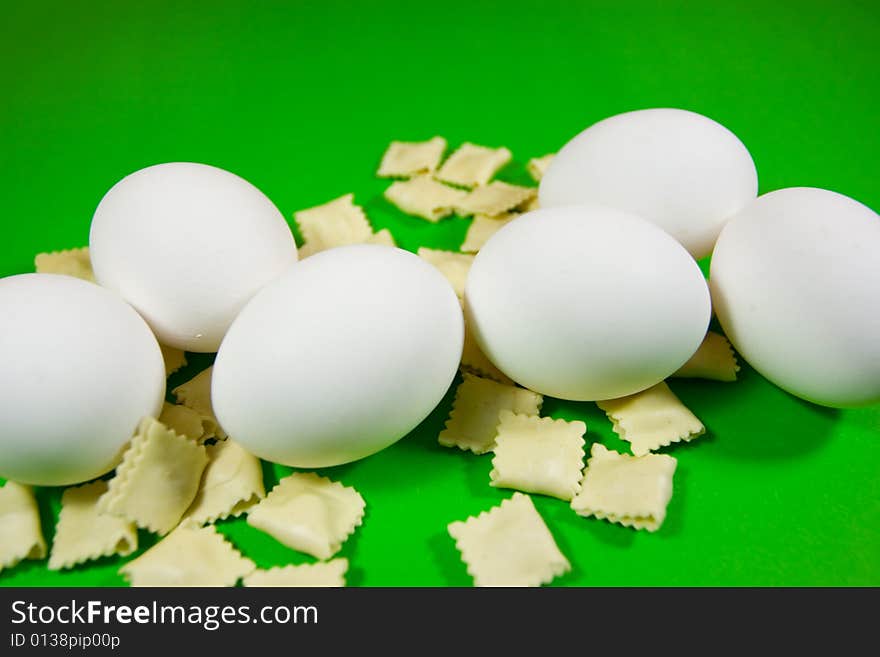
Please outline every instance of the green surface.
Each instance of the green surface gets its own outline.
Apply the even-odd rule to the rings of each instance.
[[[836,190],[880,209],[880,74],[880,5],[874,2],[490,2],[428,4],[323,2],[174,2],[4,2],[0,33],[0,276],[30,271],[35,252],[85,245],[92,212],[106,189],[132,170],[163,161],[188,160],[219,165],[247,178],[267,193],[285,214],[353,191],[376,228],[389,227],[403,247],[457,248],[468,221],[454,218],[434,225],[397,213],[380,196],[387,183],[372,176],[388,140],[445,136],[453,147],[465,140],[510,147],[516,159],[499,178],[525,182],[524,161],[554,150],[590,123],[621,111],[669,105],[702,112],[733,129],[750,149],[758,168],[761,191],[807,184]],[[666,450],[680,460],[665,526],[654,535],[577,516],[561,501],[535,496],[535,502],[574,569],[558,585],[880,585],[880,408],[832,411],[791,398],[745,366],[739,383],[673,380],[672,388],[709,427],[708,437]],[[511,494],[488,486],[491,459],[440,448],[435,440],[449,409],[452,393],[416,431],[385,452],[326,473],[360,490],[368,503],[364,526],[344,545],[351,585],[468,585],[470,580],[446,530],[447,523],[487,509]],[[118,559],[107,559],[60,574],[46,571],[45,563],[27,562],[0,575],[4,585],[119,585]],[[238,519],[219,526],[260,567],[305,560]],[[623,449],[595,404],[546,400],[545,413],[587,420],[589,439]],[[39,490],[47,539],[51,536],[61,490]],[[290,469],[266,466],[268,485]],[[197,357],[189,375],[209,361]],[[141,532],[143,547],[155,540]]]

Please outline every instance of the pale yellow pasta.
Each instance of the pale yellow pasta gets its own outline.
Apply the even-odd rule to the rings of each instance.
[[[227,435],[220,426],[214,413],[211,401],[211,381],[213,365],[200,373],[187,382],[176,387],[172,391],[179,403],[196,411],[201,415],[206,433],[221,440],[226,439]]]
[[[325,562],[279,567],[275,567],[265,570],[256,570],[243,579],[244,587],[345,587],[345,574],[348,568],[348,560],[344,558],[338,558]]]
[[[197,586],[216,587],[231,587],[255,570],[255,563],[244,557],[211,526],[199,527],[186,524],[180,526],[151,548],[135,559],[122,566],[119,571],[134,587],[193,587]]]
[[[406,181],[398,181],[391,184],[384,193],[386,199],[405,213],[423,218],[431,222],[435,222],[452,214],[455,207],[466,194],[466,192],[443,184],[428,176],[419,176]]]
[[[457,388],[451,412],[438,438],[440,444],[447,447],[455,447],[481,454],[491,451],[495,444],[500,412],[505,409],[525,415],[538,415],[543,399],[542,395],[519,387],[504,384],[471,375],[465,374],[462,382]]]
[[[669,444],[683,441],[688,442],[704,434],[705,428],[701,421],[681,403],[664,381],[646,390],[623,398],[596,402],[598,406],[602,409],[613,423],[613,430],[624,440],[630,443],[633,454],[637,456],[647,454]]]
[[[467,520],[453,522],[447,528],[455,543],[477,587],[533,587],[540,586],[569,571],[571,566],[556,544],[550,532],[529,496],[514,492],[512,497],[503,501],[500,505]]]
[[[568,501],[577,493],[582,476],[585,423],[581,421],[568,421],[515,414],[507,409],[499,412],[499,422],[490,475],[490,485],[494,487],[511,488],[525,492],[542,494]]]
[[[231,438],[206,447],[208,463],[203,473],[198,493],[184,516],[183,520],[198,524],[211,523],[227,517],[239,515],[265,497],[260,460],[245,450]]]
[[[37,254],[34,261],[36,273],[42,273],[59,274],[71,276],[92,282],[96,282],[92,268],[88,247],[84,247],[54,252]]]
[[[396,247],[396,242],[391,232],[387,229],[382,229],[376,232],[365,242],[369,244],[374,244],[392,247]]]
[[[518,214],[506,213],[492,217],[480,214],[475,215],[466,233],[465,239],[460,248],[461,252],[474,253],[479,251],[492,235],[505,225],[518,216]]]
[[[485,355],[480,349],[466,321],[465,327],[461,366],[462,371],[493,380],[504,384],[513,385],[514,382],[496,367]]]
[[[464,294],[464,289],[468,273],[474,259],[473,255],[466,254],[449,251],[432,249],[421,246],[418,250],[418,256],[438,269],[449,281],[458,297],[462,298]]]
[[[24,559],[43,559],[46,555],[46,543],[41,530],[39,510],[31,487],[8,481],[0,488],[0,571],[14,566]]]
[[[466,142],[448,157],[434,177],[441,181],[466,187],[471,187],[487,184],[498,171],[510,162],[512,155],[508,149],[503,147],[495,149],[477,145]]]
[[[555,152],[541,157],[530,159],[527,164],[527,170],[530,175],[536,182],[540,182],[549,167],[555,156]]]
[[[663,454],[649,454],[642,456],[625,455],[607,449],[600,444],[594,442],[581,486],[581,490],[571,501],[571,508],[581,516],[593,516],[640,530],[645,529],[652,532],[658,530],[665,519],[667,507],[673,492],[672,482],[677,463],[676,458]]]
[[[476,187],[460,201],[456,208],[456,213],[462,216],[479,214],[491,216],[497,216],[524,205],[537,196],[537,188],[524,187],[499,181],[493,181],[486,185]]]
[[[356,490],[312,473],[294,473],[282,479],[260,503],[250,509],[247,520],[248,524],[270,535],[284,545],[323,560],[329,559],[340,550],[342,544],[362,522],[365,506],[364,500]]]
[[[187,364],[185,353],[183,350],[164,345],[160,345],[160,347],[166,371],[166,376],[169,376]]]
[[[65,489],[61,499],[61,506],[48,564],[50,570],[66,569],[86,561],[117,554],[123,556],[130,554],[136,550],[138,545],[136,525],[126,519],[100,511],[98,501],[108,488],[107,481],[98,480],[91,483]]]
[[[205,447],[168,429],[155,419],[146,418],[141,424],[108,486],[107,492],[100,498],[99,510],[120,516],[156,533],[166,534],[177,525],[197,494],[202,473],[208,462]]]
[[[381,177],[402,177],[406,178],[424,174],[433,173],[436,169],[448,144],[444,138],[438,136],[429,140],[420,142],[412,142],[392,141],[382,158],[377,175]]]
[[[328,248],[351,244],[368,242],[374,233],[362,208],[353,202],[354,194],[347,194],[324,204],[296,212],[294,218],[301,231],[305,243],[298,251],[300,260]]]
[[[193,440],[200,444],[213,437],[207,430],[205,425],[211,423],[205,421],[202,415],[193,409],[182,405],[164,402],[159,421],[174,432]]]
[[[695,354],[678,370],[671,376],[681,378],[699,378],[730,382],[736,380],[737,373],[740,369],[729,341],[722,335],[709,331]]]
[[[531,211],[538,210],[540,206],[539,201],[539,197],[536,195],[529,200],[517,209],[522,213],[531,212]]]

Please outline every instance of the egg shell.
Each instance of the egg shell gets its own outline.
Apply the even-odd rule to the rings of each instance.
[[[409,252],[387,246],[355,245],[326,250],[300,262],[254,297],[231,326],[217,354],[212,379],[213,409],[223,429],[252,453],[267,460],[299,467],[326,467],[361,459],[395,442],[416,427],[442,399],[457,372],[463,345],[463,319],[459,302],[450,284],[434,267]]]
[[[120,453],[143,417],[158,415],[165,394],[165,369],[159,345],[144,320],[116,294],[94,284],[67,276],[47,274],[26,274],[0,279],[0,416],[0,476],[17,482],[36,485],[66,485],[86,481],[105,473],[116,465]]]
[[[600,400],[628,395],[650,387],[673,373],[696,351],[706,333],[711,311],[708,287],[695,261],[680,244],[654,225],[633,215],[596,204],[536,210],[510,222],[491,237],[475,258],[465,286],[465,310],[469,327],[486,356],[506,375],[527,388],[546,395],[571,400]]]
[[[816,403],[834,407],[860,406],[880,402],[880,215],[849,197],[820,188],[787,188],[762,195],[733,218],[723,230],[714,251],[710,269],[710,285],[716,312],[724,331],[742,357],[768,379],[794,395]]]
[[[163,344],[194,352],[215,352],[234,317],[253,295],[297,260],[296,246],[289,226],[273,203],[255,186],[228,171],[204,164],[176,162],[147,167],[128,175],[113,186],[101,200],[93,217],[90,234],[90,253],[97,282],[119,293],[141,313]]]
[[[634,213],[658,225],[684,245],[696,259],[709,255],[725,221],[757,196],[758,185],[756,168],[749,152],[736,135],[712,119],[687,110],[658,108],[619,114],[594,124],[569,141],[553,160],[540,183],[539,200],[541,208],[594,202]]]

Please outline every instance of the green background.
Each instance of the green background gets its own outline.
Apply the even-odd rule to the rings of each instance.
[[[761,192],[797,185],[825,186],[880,209],[880,71],[880,6],[875,2],[481,2],[188,2],[3,2],[0,39],[0,276],[31,271],[35,252],[85,245],[92,213],[105,190],[129,172],[159,162],[189,159],[226,168],[257,184],[289,218],[292,212],[353,191],[376,228],[389,227],[402,247],[458,248],[468,223],[462,218],[431,225],[398,212],[380,196],[388,183],[373,176],[390,139],[424,139],[440,133],[455,147],[464,140],[512,149],[516,160],[498,177],[525,183],[524,161],[554,150],[591,123],[618,112],[656,106],[682,107],[706,114],[732,129],[750,149],[758,168]],[[880,407],[837,412],[793,399],[745,366],[736,384],[675,380],[671,386],[708,427],[708,436],[667,450],[680,460],[667,521],[654,535],[574,515],[562,501],[535,496],[535,503],[573,567],[560,585],[880,585]],[[469,585],[470,579],[446,530],[447,523],[489,508],[512,493],[488,487],[491,456],[478,457],[437,446],[436,437],[449,410],[451,394],[415,432],[382,453],[326,473],[360,490],[368,504],[364,524],[344,546],[351,585]],[[0,585],[118,585],[120,559],[104,559],[61,574],[47,571],[44,562],[27,562],[0,575]],[[261,567],[308,560],[237,520],[220,523],[221,531]],[[589,439],[624,450],[596,405],[545,400],[546,415],[587,420]],[[45,532],[50,539],[61,490],[39,489]],[[199,356],[171,384],[183,381],[210,361]],[[266,467],[268,485],[290,469]],[[156,540],[142,531],[142,547]]]

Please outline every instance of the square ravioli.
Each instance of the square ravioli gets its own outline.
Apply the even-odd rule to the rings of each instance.
[[[108,490],[107,481],[99,480],[81,486],[67,488],[62,495],[61,506],[48,564],[50,570],[66,569],[86,561],[117,554],[124,556],[132,553],[138,548],[137,531],[134,523],[123,518],[99,511],[99,498]]]
[[[353,202],[354,195],[350,193],[324,204],[295,212],[294,218],[303,236],[304,243],[298,250],[299,258],[302,259],[329,248],[351,244],[368,242],[373,234],[371,226],[362,208]]]
[[[503,501],[500,505],[467,520],[453,522],[447,527],[477,587],[533,587],[540,586],[569,571],[571,567],[568,561],[558,548],[550,532],[529,496],[517,492],[512,497]]]
[[[191,525],[182,525],[141,555],[119,568],[120,574],[136,587],[233,587],[239,580],[254,571],[255,565],[251,560],[244,557],[212,526],[198,527]]]
[[[401,177],[406,178],[431,173],[435,171],[448,144],[444,138],[438,136],[429,140],[420,142],[412,142],[392,141],[383,156],[377,175],[381,177]]]
[[[581,486],[581,491],[571,500],[571,507],[578,515],[595,517],[638,529],[645,529],[652,532],[658,530],[665,519],[667,506],[673,493],[673,477],[677,464],[676,459],[668,455],[650,454],[643,456],[631,456],[609,450],[600,444],[594,443]]]
[[[500,412],[506,409],[523,415],[538,415],[544,397],[535,392],[471,375],[465,374],[462,382],[457,388],[451,412],[438,438],[440,444],[447,447],[455,447],[481,454],[491,451],[495,444]]]
[[[166,371],[166,376],[169,376],[187,364],[185,353],[183,350],[160,344],[160,347]]]
[[[39,510],[31,487],[8,481],[0,488],[0,571],[14,566],[24,559],[43,559],[46,555],[46,543],[41,530]]]
[[[267,570],[256,570],[243,579],[244,587],[345,587],[345,574],[348,568],[348,561],[344,558],[337,558],[326,562],[278,567],[274,567]]]
[[[179,435],[184,436],[202,445],[207,440],[214,437],[210,430],[212,423],[208,421],[198,412],[186,406],[164,402],[158,421]]]
[[[516,414],[508,410],[502,410],[499,414],[499,422],[494,450],[493,469],[490,473],[490,486],[515,489],[523,492],[543,494],[568,501],[577,493],[582,476],[584,449],[585,422],[579,421],[572,422]]]
[[[445,276],[452,286],[460,300],[464,294],[464,289],[470,267],[473,263],[474,256],[456,252],[432,249],[420,246],[417,253],[419,257],[433,265]]]
[[[705,428],[701,421],[681,402],[664,381],[646,390],[623,398],[596,402],[598,406],[605,412],[613,424],[613,430],[624,440],[629,442],[634,455],[641,456],[673,443],[683,441],[688,442],[704,434]]]
[[[541,157],[530,159],[527,164],[527,170],[529,174],[536,182],[540,182],[552,162],[555,157],[555,152]]]
[[[288,547],[311,555],[322,560],[327,560],[340,550],[342,544],[362,522],[365,506],[364,500],[356,490],[313,473],[294,473],[282,479],[260,503],[250,509],[247,520],[248,524],[268,534]]]
[[[471,253],[475,253],[479,251],[492,235],[509,222],[520,215],[513,213],[505,213],[495,216],[491,216],[480,214],[475,214],[466,234],[465,239],[460,248],[461,252]]]
[[[496,367],[485,355],[481,350],[474,337],[473,332],[469,329],[467,321],[465,320],[463,349],[461,359],[461,371],[481,377],[491,379],[497,382],[508,385],[514,385],[514,382]]]
[[[155,419],[146,418],[141,424],[108,486],[107,492],[99,499],[99,511],[120,516],[156,533],[164,535],[176,527],[196,496],[201,478],[208,461],[205,447],[170,430]]]
[[[206,433],[221,440],[226,439],[227,435],[222,429],[214,414],[211,399],[211,386],[213,366],[211,366],[201,372],[188,381],[171,390],[179,403],[194,410],[201,415]]]
[[[460,201],[456,208],[456,212],[461,216],[478,215],[497,216],[522,206],[537,196],[537,188],[524,187],[499,181],[493,181],[486,185],[476,187]]]
[[[465,196],[466,192],[443,184],[428,176],[419,176],[409,180],[393,182],[386,190],[384,195],[387,200],[405,213],[426,219],[431,222],[436,222],[452,214],[455,207]]]
[[[224,441],[207,446],[208,463],[203,473],[198,493],[184,516],[184,520],[199,524],[210,523],[232,516],[239,515],[265,497],[261,461],[230,438]]]
[[[691,358],[678,370],[672,376],[678,378],[699,378],[729,382],[735,381],[740,368],[729,341],[722,335],[715,332],[709,331],[700,346]]]
[[[509,163],[513,154],[506,148],[502,147],[496,149],[465,142],[444,162],[435,176],[438,180],[465,187],[473,187],[487,184],[498,171]]]
[[[89,247],[82,247],[54,252],[37,254],[35,258],[35,272],[40,273],[60,274],[71,276],[92,282],[96,282],[90,259]]]

